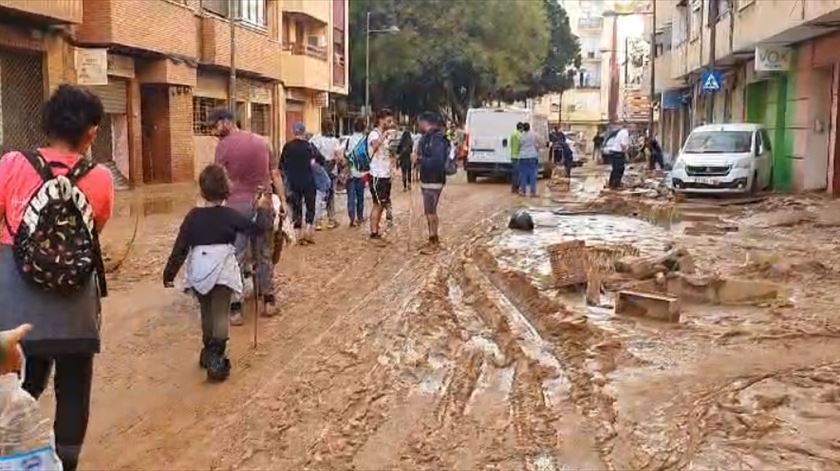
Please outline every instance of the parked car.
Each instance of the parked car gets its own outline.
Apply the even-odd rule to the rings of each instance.
[[[739,123],[702,125],[691,132],[673,166],[671,176],[674,189],[679,192],[694,193],[753,193],[769,187],[772,180],[772,146],[766,129],[759,124]]]

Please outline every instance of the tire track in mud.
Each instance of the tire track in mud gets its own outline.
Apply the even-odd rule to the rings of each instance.
[[[297,249],[282,276],[287,279],[295,277],[295,285],[281,292],[284,308],[282,315],[263,324],[259,352],[244,347],[251,332],[233,331],[235,346],[233,354],[236,372],[230,381],[209,394],[194,369],[194,362],[179,362],[178,369],[191,373],[173,383],[160,395],[145,401],[128,423],[115,424],[91,437],[91,443],[99,437],[107,439],[94,449],[91,463],[112,468],[150,468],[166,462],[170,468],[225,467],[240,465],[262,467],[301,467],[310,448],[314,453],[326,448],[323,461],[349,450],[342,457],[352,456],[364,442],[364,432],[340,447],[315,440],[340,417],[349,417],[372,424],[375,414],[366,415],[363,410],[382,408],[383,400],[400,396],[405,379],[395,382],[387,368],[376,367],[380,359],[380,347],[390,339],[400,340],[400,336],[381,335],[376,331],[387,318],[406,317],[405,310],[390,308],[415,297],[434,266],[449,263],[450,250],[433,257],[407,256],[401,246],[385,250],[372,249],[366,241],[354,238],[351,246],[342,245],[338,260],[314,256],[316,249]],[[447,222],[443,228],[452,233],[450,242],[455,249],[470,241],[474,229],[487,223],[499,210],[499,205],[484,204],[487,194],[497,191],[493,187],[470,192],[458,202],[473,208],[470,219]],[[346,271],[373,262],[377,276],[363,276],[352,286],[341,283],[335,265]],[[334,384],[358,385],[367,378],[372,383],[384,384],[390,395],[382,399],[368,400],[379,393],[354,389],[348,395]],[[420,224],[398,226],[391,237],[404,241],[408,229],[423,231]],[[193,353],[192,340],[180,340],[179,350]],[[338,232],[334,232],[318,242],[338,242]],[[348,408],[329,409],[330,404],[349,402]],[[314,273],[305,270],[307,263],[318,268]],[[185,396],[198,399],[183,403]],[[324,309],[313,311],[315,305]]]
[[[706,445],[713,437],[723,441],[713,448],[720,454],[714,457],[716,463],[727,463],[757,469],[768,469],[780,466],[796,468],[806,463],[810,466],[818,463],[832,470],[840,466],[840,441],[823,446],[835,454],[833,458],[815,450],[815,443],[786,443],[770,438],[769,434],[779,431],[785,420],[768,415],[768,411],[785,406],[789,397],[787,393],[777,397],[757,395],[758,403],[751,406],[742,403],[740,395],[766,381],[775,380],[787,385],[784,390],[789,393],[790,384],[804,381],[835,385],[823,399],[836,405],[840,400],[840,381],[836,376],[840,369],[840,360],[830,360],[808,365],[797,365],[749,374],[741,374],[696,386],[669,405],[665,413],[657,417],[656,424],[646,424],[646,430],[633,430],[636,436],[650,436],[646,448],[656,447],[638,458],[634,469],[659,470],[684,469],[693,464],[697,465],[701,454],[710,450]],[[756,453],[763,449],[772,452],[782,450],[788,454],[782,463],[762,461]],[[819,370],[828,369],[830,373],[819,375]],[[796,462],[797,457],[803,457],[803,461]],[[804,388],[814,388],[805,384]]]
[[[614,468],[611,457],[613,442],[617,435],[615,423],[617,419],[614,397],[606,391],[606,375],[615,369],[617,363],[624,360],[621,355],[622,343],[611,334],[588,323],[585,316],[571,312],[562,304],[545,296],[521,273],[502,270],[493,256],[484,248],[478,248],[473,255],[477,267],[496,293],[496,297],[507,300],[514,309],[519,312],[540,337],[546,340],[550,352],[562,365],[567,397],[562,398],[556,402],[569,401],[573,407],[564,417],[564,422],[576,423],[594,437],[594,447],[598,454],[599,467]],[[545,374],[545,364],[540,373]],[[581,417],[580,421],[570,415]],[[587,464],[592,467],[591,458]]]

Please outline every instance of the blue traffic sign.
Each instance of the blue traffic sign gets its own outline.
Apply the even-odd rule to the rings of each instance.
[[[722,71],[714,70],[704,70],[701,76],[701,88],[706,93],[714,93],[720,90],[723,84],[723,75]]]

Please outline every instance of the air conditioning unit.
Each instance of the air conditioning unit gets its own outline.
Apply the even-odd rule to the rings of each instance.
[[[312,35],[307,37],[307,41],[308,45],[316,47],[325,48],[327,45],[327,40],[326,36],[320,35]]]

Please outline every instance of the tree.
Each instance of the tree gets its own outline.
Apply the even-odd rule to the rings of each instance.
[[[529,79],[524,85],[518,89],[505,90],[502,98],[511,101],[541,96],[551,93],[560,93],[572,87],[574,70],[580,67],[580,48],[578,39],[572,32],[566,12],[557,0],[542,0],[543,5],[550,31],[548,50],[540,71]]]
[[[364,103],[365,65],[365,28],[367,11],[371,14],[371,26],[374,31],[396,24],[400,30],[397,34],[373,34],[370,40],[371,70],[371,100],[374,107],[388,106],[412,115],[425,109],[440,109],[448,112],[453,119],[462,121],[468,108],[512,93],[523,94],[534,93],[537,84],[547,89],[550,85],[551,69],[565,71],[571,58],[577,54],[577,42],[568,40],[571,35],[565,13],[555,2],[556,9],[548,8],[549,0],[537,1],[417,0],[351,0],[351,99],[357,106]],[[555,36],[566,39],[566,43],[555,42]]]

